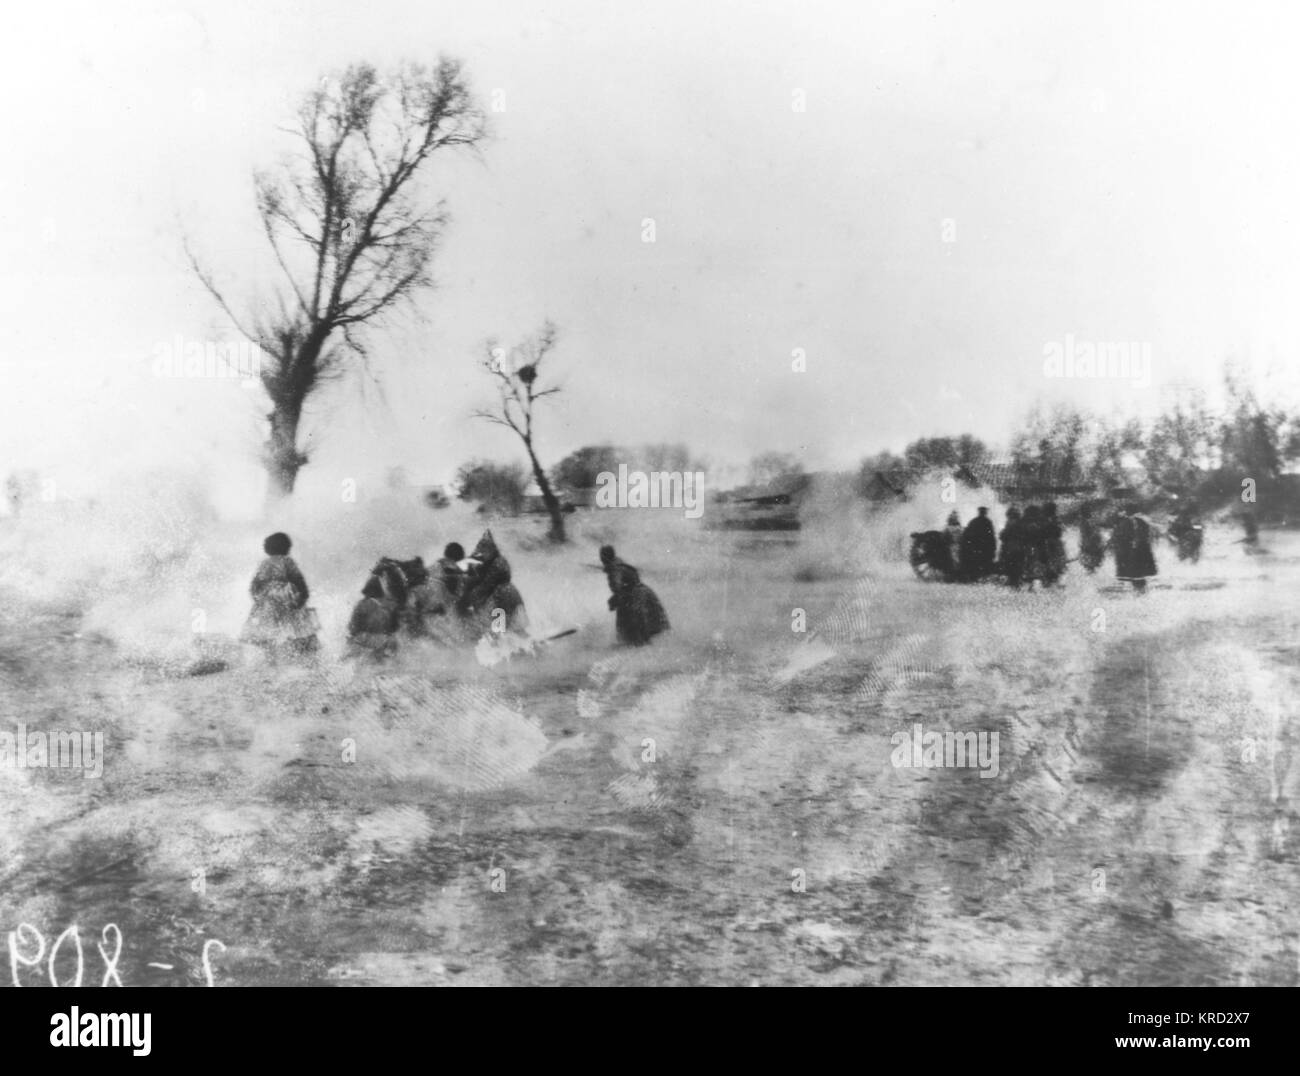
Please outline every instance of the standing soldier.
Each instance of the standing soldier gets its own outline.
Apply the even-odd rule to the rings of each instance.
[[[950,575],[956,576],[960,570],[960,549],[962,533],[962,528],[958,514],[954,509],[948,517],[944,532],[947,544],[948,558],[950,569]]]
[[[1080,512],[1080,562],[1089,574],[1094,573],[1104,560],[1105,542],[1101,529],[1093,517],[1093,507],[1085,503]]]
[[[1248,508],[1243,510],[1241,517],[1245,535],[1242,540],[1245,545],[1247,553],[1257,553],[1259,549],[1259,530],[1257,518],[1253,510]]]
[[[975,581],[987,575],[992,570],[996,557],[996,537],[993,521],[989,519],[987,507],[979,507],[977,516],[968,523],[962,535],[960,559],[963,577],[969,581]]]
[[[1151,545],[1151,531],[1148,522],[1138,514],[1132,502],[1125,502],[1113,532],[1112,543],[1115,554],[1117,579],[1131,582],[1135,591],[1140,594],[1145,592],[1147,579],[1158,574]]]
[[[1062,534],[1062,528],[1057,516],[1057,505],[1053,502],[1049,502],[1043,507],[1042,529],[1043,579],[1046,586],[1056,585],[1067,569],[1067,559]]]
[[[1017,589],[1021,586],[1025,565],[1025,527],[1019,508],[1011,507],[1007,511],[1005,524],[1000,536],[1002,570],[1010,586]]]
[[[1023,578],[1032,590],[1034,581],[1042,581],[1046,586],[1045,537],[1044,520],[1040,506],[1031,504],[1026,508],[1022,523],[1024,536],[1023,541]]]
[[[1170,524],[1168,532],[1176,544],[1180,560],[1191,560],[1194,564],[1199,560],[1203,536],[1203,531],[1195,501],[1188,499],[1181,504]]]

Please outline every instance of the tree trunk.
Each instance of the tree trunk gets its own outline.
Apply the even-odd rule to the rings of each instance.
[[[296,349],[290,343],[286,346],[273,379],[264,382],[272,399],[273,410],[268,416],[270,431],[265,447],[264,460],[268,475],[268,500],[273,502],[285,499],[292,494],[298,472],[308,461],[307,456],[297,450],[297,438],[302,410],[306,399],[318,382],[321,353],[331,330],[327,321],[318,321],[312,326]]]
[[[552,542],[563,543],[567,541],[562,509],[559,500],[555,495],[545,474],[533,450],[531,443],[526,444],[532,465],[534,477],[540,491],[551,520],[548,537]]]
[[[296,408],[277,402],[274,410],[267,416],[270,423],[270,434],[265,446],[264,461],[268,476],[268,500],[272,502],[285,499],[293,492],[297,474],[306,461],[297,449],[297,436],[300,414]]]

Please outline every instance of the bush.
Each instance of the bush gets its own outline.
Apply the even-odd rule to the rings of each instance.
[[[478,502],[485,510],[517,515],[522,509],[529,480],[529,474],[521,464],[500,464],[487,461],[472,461],[462,466],[456,476],[457,495],[461,500]]]

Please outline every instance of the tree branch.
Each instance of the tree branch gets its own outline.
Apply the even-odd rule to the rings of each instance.
[[[202,268],[189,243],[188,237],[184,237],[182,243],[191,267],[202,284],[242,335],[255,344],[259,343],[257,336],[247,330],[232,310],[208,273]]]

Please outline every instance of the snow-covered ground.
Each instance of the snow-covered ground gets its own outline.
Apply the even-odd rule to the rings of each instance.
[[[538,633],[581,626],[534,658],[494,666],[413,646],[379,672],[341,663],[342,625],[370,566],[379,555],[434,557],[452,538],[471,548],[484,522],[462,505],[438,512],[397,501],[301,510],[260,530],[221,522],[182,498],[139,498],[4,521],[0,541],[0,733],[102,733],[102,775],[88,778],[67,767],[0,765],[0,934],[13,933],[22,985],[49,982],[51,948],[60,983],[77,975],[98,986],[120,930],[118,973],[125,984],[676,983],[1297,984],[1300,980],[1297,795],[1300,537],[1265,533],[1266,556],[1248,557],[1231,533],[1212,531],[1200,566],[1178,565],[1163,546],[1157,587],[1141,599],[1073,566],[1063,589],[1045,594],[917,582],[900,554],[907,530],[942,519],[918,505],[884,519],[831,511],[798,536],[709,532],[666,511],[571,515],[572,544],[550,549],[541,519],[493,523]],[[300,668],[268,668],[233,649],[265,528],[289,531],[322,623],[322,660]],[[611,540],[665,601],[674,629],[645,650],[617,650],[595,549]],[[997,767],[898,766],[899,735],[971,732],[998,750]],[[215,649],[238,659],[222,671],[188,676],[195,655]]]

